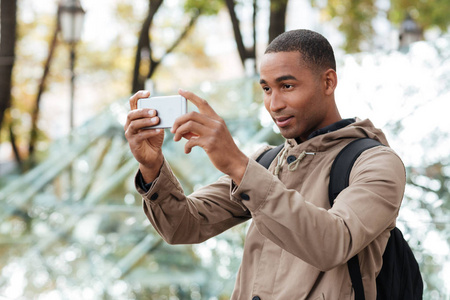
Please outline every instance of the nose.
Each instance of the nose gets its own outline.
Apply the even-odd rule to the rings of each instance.
[[[268,95],[268,102],[266,106],[267,109],[272,112],[275,112],[283,110],[286,106],[285,101],[284,101],[282,96],[277,93],[273,91],[269,97]]]

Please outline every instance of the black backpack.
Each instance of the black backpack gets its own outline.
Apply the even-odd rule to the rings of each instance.
[[[423,289],[423,283],[419,267],[414,255],[399,229],[396,226],[390,233],[391,235],[388,241],[383,257],[383,266],[376,280],[377,288],[377,300],[415,300],[422,299]],[[332,165],[330,173],[329,194],[330,205],[333,205],[334,200],[341,191],[348,186],[350,173],[353,165],[356,160],[362,152],[368,149],[382,144],[375,140],[368,138],[362,138],[353,141],[341,150],[334,161]],[[358,258],[356,254],[347,263],[355,295],[355,300],[365,300],[364,291]],[[267,168],[284,146],[280,145],[263,153],[256,159],[260,164]]]

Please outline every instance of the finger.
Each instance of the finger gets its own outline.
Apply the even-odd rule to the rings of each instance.
[[[188,133],[183,135],[182,137],[186,139],[187,140],[188,140],[194,137],[198,137],[199,136],[190,132]]]
[[[179,89],[179,94],[187,99],[191,102],[199,109],[200,113],[202,113],[210,116],[215,118],[218,117],[217,113],[214,111],[207,101],[193,93],[185,90]]]
[[[205,133],[205,131],[209,128],[200,123],[193,120],[190,120],[186,122],[177,127],[175,131],[173,131],[174,135],[173,141],[177,141],[181,140],[182,137],[186,137],[188,139],[194,136],[200,136]]]
[[[200,146],[200,138],[197,136],[192,136],[185,145],[185,154],[189,154],[191,152],[192,148],[196,146]]]
[[[164,133],[165,132],[161,129],[156,129],[152,130],[142,130],[137,133],[130,136],[125,135],[130,144],[139,144],[146,140],[150,139],[157,136],[162,133]]]
[[[137,92],[132,96],[131,96],[129,100],[130,108],[132,110],[138,109],[137,108],[137,101],[141,98],[146,98],[150,97],[150,93],[151,92],[142,90]]]
[[[125,132],[129,132],[131,134],[135,134],[142,130],[144,130],[149,129],[145,127],[151,127],[157,125],[160,121],[159,117],[155,116],[156,117],[147,118],[143,118],[132,120],[126,128],[125,126]]]
[[[176,133],[176,132],[180,126],[191,121],[196,122],[203,125],[208,126],[207,124],[209,123],[210,117],[201,114],[197,112],[190,112],[188,113],[180,116],[175,120],[173,125],[172,126],[171,131],[172,133]]]
[[[153,130],[142,130],[139,132],[135,134],[131,135],[127,134],[125,135],[130,147],[132,151],[133,152],[140,151],[142,151],[138,149],[142,149],[142,147],[146,148],[147,146],[151,144],[154,139],[164,139],[164,130],[160,129],[157,129]],[[145,149],[144,152],[139,153],[139,155],[144,155]]]
[[[157,111],[152,109],[135,109],[137,110],[133,110],[128,113],[126,122],[124,126],[124,127],[125,132],[130,125],[131,123],[132,122],[136,120],[139,119],[151,118],[157,116]]]

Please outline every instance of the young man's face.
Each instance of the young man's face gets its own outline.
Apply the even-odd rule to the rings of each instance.
[[[321,72],[314,72],[310,69],[306,67],[302,60],[300,52],[278,52],[265,54],[262,59],[260,73],[260,83],[264,93],[264,104],[282,134],[286,138],[298,138],[302,141],[306,140],[310,133],[325,126],[327,112],[329,105],[327,101],[325,93],[326,85],[322,77]]]

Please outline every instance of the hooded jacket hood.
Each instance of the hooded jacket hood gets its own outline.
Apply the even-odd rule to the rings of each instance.
[[[318,135],[302,143],[304,147],[313,152],[322,152],[341,143],[343,139],[355,139],[368,137],[380,141],[384,146],[389,146],[388,142],[384,133],[379,129],[375,127],[369,119],[362,120],[358,118],[355,118],[355,122],[338,130]],[[292,147],[299,145],[295,139],[287,139],[285,146]]]

